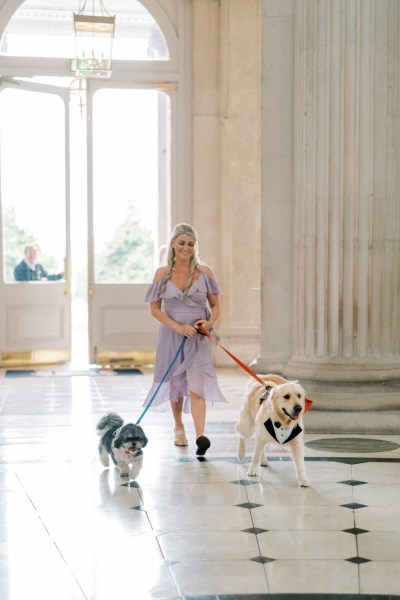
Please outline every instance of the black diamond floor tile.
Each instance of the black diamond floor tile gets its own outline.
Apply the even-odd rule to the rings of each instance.
[[[346,480],[344,481],[340,481],[339,483],[351,486],[355,486],[362,485],[366,484],[367,482],[355,480]]]
[[[341,531],[346,532],[355,535],[359,535],[363,533],[367,533],[369,531],[364,529],[358,528],[349,528]]]
[[[263,564],[274,561],[275,559],[263,556],[258,556],[260,557],[255,557],[250,559],[251,561],[256,562]]]
[[[141,486],[135,481],[130,481],[130,482],[122,484],[121,483],[121,487],[127,487],[138,488]]]
[[[362,558],[364,557],[360,557],[356,556],[358,557],[354,557],[347,559],[346,560],[355,564],[361,564],[366,562],[370,562],[370,559]]]
[[[241,479],[239,480],[238,480],[230,482],[231,483],[239,485],[246,486],[253,485],[257,483],[256,481],[250,481],[246,479]]]
[[[241,531],[257,535],[264,532],[269,531],[261,528],[253,527],[254,528],[249,528]]]
[[[263,506],[262,504],[247,502],[248,503],[244,503],[236,505],[238,507],[248,509],[252,509],[257,508]]]

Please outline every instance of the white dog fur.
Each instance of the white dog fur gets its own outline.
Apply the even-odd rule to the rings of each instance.
[[[251,464],[247,472],[250,477],[258,474],[260,465],[268,468],[269,464],[265,452],[266,443],[284,444],[290,450],[293,460],[299,485],[307,488],[310,484],[307,478],[304,461],[303,416],[305,405],[305,390],[296,382],[291,382],[277,375],[257,375],[265,382],[265,386],[252,378],[248,386],[246,395],[242,405],[238,423],[236,425],[236,431],[240,437],[237,456],[242,461],[246,455],[246,440],[250,438],[255,434],[255,440]],[[270,388],[268,392],[265,388]]]

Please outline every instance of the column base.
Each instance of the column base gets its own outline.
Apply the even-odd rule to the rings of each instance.
[[[386,360],[370,359],[361,361],[349,360],[347,361],[342,359],[338,360],[301,360],[293,359],[288,361],[283,370],[287,377],[291,379],[305,379],[320,382],[342,382],[346,383],[353,382],[361,383],[368,382],[375,383],[391,381],[400,381],[400,364],[398,360],[391,362]]]
[[[313,401],[313,405],[304,417],[305,421],[306,431],[324,433],[351,433],[400,434],[400,381],[379,383],[354,383],[318,382],[301,379],[301,384],[306,391],[307,397]]]
[[[305,390],[307,397],[313,401],[313,405],[304,417],[306,432],[317,433],[400,434],[400,376],[398,363],[381,365],[375,362],[371,368],[358,364],[314,364],[290,361],[283,364],[277,361],[271,362],[258,358],[250,365],[255,373],[278,373],[291,380],[298,380]]]
[[[366,434],[375,435],[400,435],[400,414],[398,410],[395,412],[389,412],[383,411],[378,413],[374,412],[361,411],[316,411],[313,406],[306,414],[303,420],[306,434],[344,434],[348,435],[353,434],[362,435]]]

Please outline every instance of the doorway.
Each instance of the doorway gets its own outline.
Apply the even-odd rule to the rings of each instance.
[[[2,179],[2,234],[4,251],[0,306],[6,326],[0,341],[3,363],[14,353],[23,361],[46,352],[46,363],[52,350],[56,362],[68,360],[75,366],[107,362],[154,348],[156,328],[143,301],[144,291],[159,260],[159,252],[169,228],[168,216],[170,212],[171,106],[168,94],[151,86],[88,81],[84,101],[76,102],[68,87],[21,83],[8,94],[0,93],[0,101],[5,98],[1,113],[2,123],[13,123],[8,132],[2,128],[0,171],[8,175]],[[27,240],[36,245],[49,265],[54,264],[53,270],[64,273],[59,280],[15,282],[13,267]],[[22,136],[27,152],[23,171],[30,175],[20,180],[29,188],[17,194],[8,180],[16,181],[22,154],[9,151]],[[18,131],[17,118],[11,117],[14,106],[20,106],[21,96],[26,104],[23,113],[32,116],[32,104],[39,106],[33,127]],[[63,99],[61,112],[49,120],[48,95]],[[63,151],[57,154],[51,132],[63,130]],[[52,180],[58,184],[57,192],[47,188]],[[31,153],[38,159],[28,168]],[[28,327],[29,335],[17,335]],[[57,172],[62,162],[64,173]]]
[[[17,139],[16,128],[0,144],[0,366],[13,363],[83,361],[96,362],[111,361],[118,355],[129,358],[137,351],[154,350],[157,327],[143,299],[150,272],[158,265],[160,247],[167,242],[172,222],[191,221],[191,160],[190,59],[191,3],[179,0],[166,8],[159,0],[126,0],[109,3],[117,23],[113,44],[113,67],[109,79],[75,77],[71,61],[76,53],[72,16],[77,4],[71,0],[63,3],[7,0],[0,9],[0,99],[5,91],[28,92],[43,105],[47,93],[60,108],[59,122],[53,132],[48,117],[38,119],[28,100],[22,113],[25,120],[37,121],[37,130],[30,147],[35,156],[35,143],[48,138],[47,155],[43,152],[40,168],[31,169],[28,153],[20,152],[27,168],[16,170],[16,177],[29,182],[30,207],[49,208],[46,215],[56,210],[45,229],[24,230],[12,255],[3,229],[19,223],[20,214],[13,217],[14,200],[3,185],[8,157],[7,146]],[[54,282],[42,277],[40,281],[16,282],[13,278],[14,265],[21,257],[25,241],[36,243],[39,259],[48,266],[48,273],[65,275]],[[43,207],[43,189],[55,172],[54,161],[59,169],[54,193],[47,192],[47,206]],[[48,249],[43,239],[53,233],[54,245]],[[58,148],[50,140],[57,128],[63,130],[57,137]],[[29,127],[20,132],[19,144],[28,135]],[[19,161],[18,142],[12,160]],[[144,127],[149,114],[154,121]],[[151,172],[146,178],[145,160]],[[5,122],[7,114],[2,111],[0,118]]]

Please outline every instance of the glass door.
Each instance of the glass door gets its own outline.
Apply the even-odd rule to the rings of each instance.
[[[69,241],[69,131],[68,90],[59,87],[16,81],[12,84],[4,81],[0,89],[0,212],[3,245],[0,249],[0,337],[1,365],[26,364],[30,362],[62,362],[69,359],[71,344],[70,324],[71,304],[68,270],[70,246]]]
[[[155,268],[159,265],[169,226],[167,217],[170,213],[170,99],[167,94],[151,87],[99,82],[88,82],[88,184],[89,266],[88,270],[89,292],[89,323],[90,357],[91,362],[107,363],[136,360],[138,354],[154,350],[157,327],[150,315],[148,306],[143,300],[147,285],[151,282]]]

